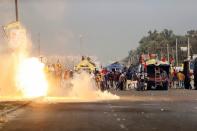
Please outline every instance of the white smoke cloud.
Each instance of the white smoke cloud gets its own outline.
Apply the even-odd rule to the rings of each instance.
[[[90,100],[104,100],[115,99],[119,99],[119,97],[108,92],[107,91],[103,92],[97,87],[93,77],[89,74],[85,72],[83,72],[79,74],[75,74],[73,79],[71,80],[72,86],[73,84],[70,94],[70,96],[82,99],[88,100],[92,101]]]
[[[42,100],[45,102],[85,102],[97,101],[104,100],[115,100],[119,99],[119,96],[113,94],[107,91],[102,92],[96,85],[95,81],[93,77],[93,76],[86,72],[82,72],[80,73],[75,73],[73,79],[67,80],[63,82],[61,87],[59,88],[53,88],[52,94],[47,97],[46,97]]]

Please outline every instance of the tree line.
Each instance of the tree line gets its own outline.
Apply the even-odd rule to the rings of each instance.
[[[183,51],[182,52],[181,47],[187,47],[188,43],[188,39],[189,37],[191,57],[193,54],[197,54],[197,30],[191,30],[187,31],[185,35],[176,35],[173,31],[168,29],[163,29],[165,30],[158,32],[160,31],[155,30],[151,31],[152,30],[148,31],[148,32],[147,36],[145,36],[140,39],[138,48],[134,50],[131,50],[130,49],[128,57],[123,61],[129,61],[132,63],[136,63],[138,59],[140,54],[157,54],[159,58],[166,57],[167,57],[167,52],[169,52],[169,55],[170,57],[175,59],[176,55],[176,41],[177,39],[178,51],[177,49],[178,55],[178,59],[180,63],[184,61],[187,57],[187,51]]]

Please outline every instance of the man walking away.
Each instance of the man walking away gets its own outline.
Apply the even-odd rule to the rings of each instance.
[[[119,80],[118,84],[119,82],[118,87],[121,91],[122,90],[124,89],[125,77],[124,73],[123,73],[119,76]]]
[[[196,91],[197,89],[197,57],[194,62],[194,85]]]
[[[189,61],[185,61],[184,64],[184,72],[185,78],[184,83],[185,89],[191,89],[191,84],[190,83],[191,79],[190,78],[189,65]]]
[[[184,74],[180,71],[177,73],[178,82],[179,88],[184,88],[184,82],[185,78]]]

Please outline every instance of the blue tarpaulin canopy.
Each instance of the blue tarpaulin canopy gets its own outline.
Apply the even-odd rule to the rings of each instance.
[[[116,63],[113,63],[109,65],[106,67],[108,71],[112,71],[113,70],[118,71],[122,71],[124,69],[124,65],[123,65],[118,62],[114,62]]]

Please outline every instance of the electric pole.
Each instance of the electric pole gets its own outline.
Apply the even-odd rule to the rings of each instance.
[[[41,56],[41,52],[40,39],[40,33],[38,33],[38,52],[39,58]]]
[[[170,58],[169,53],[169,45],[167,43],[167,52],[168,62],[170,62],[170,59],[169,56]]]
[[[16,17],[16,21],[19,21],[18,16],[18,0],[15,0],[15,11]]]
[[[83,56],[83,35],[79,35],[80,48],[80,55]]]
[[[189,61],[190,59],[190,40],[188,36],[188,48],[187,46],[188,50],[188,54],[187,55]]]
[[[178,46],[177,37],[176,40],[176,65],[178,68],[179,63],[178,65]]]

